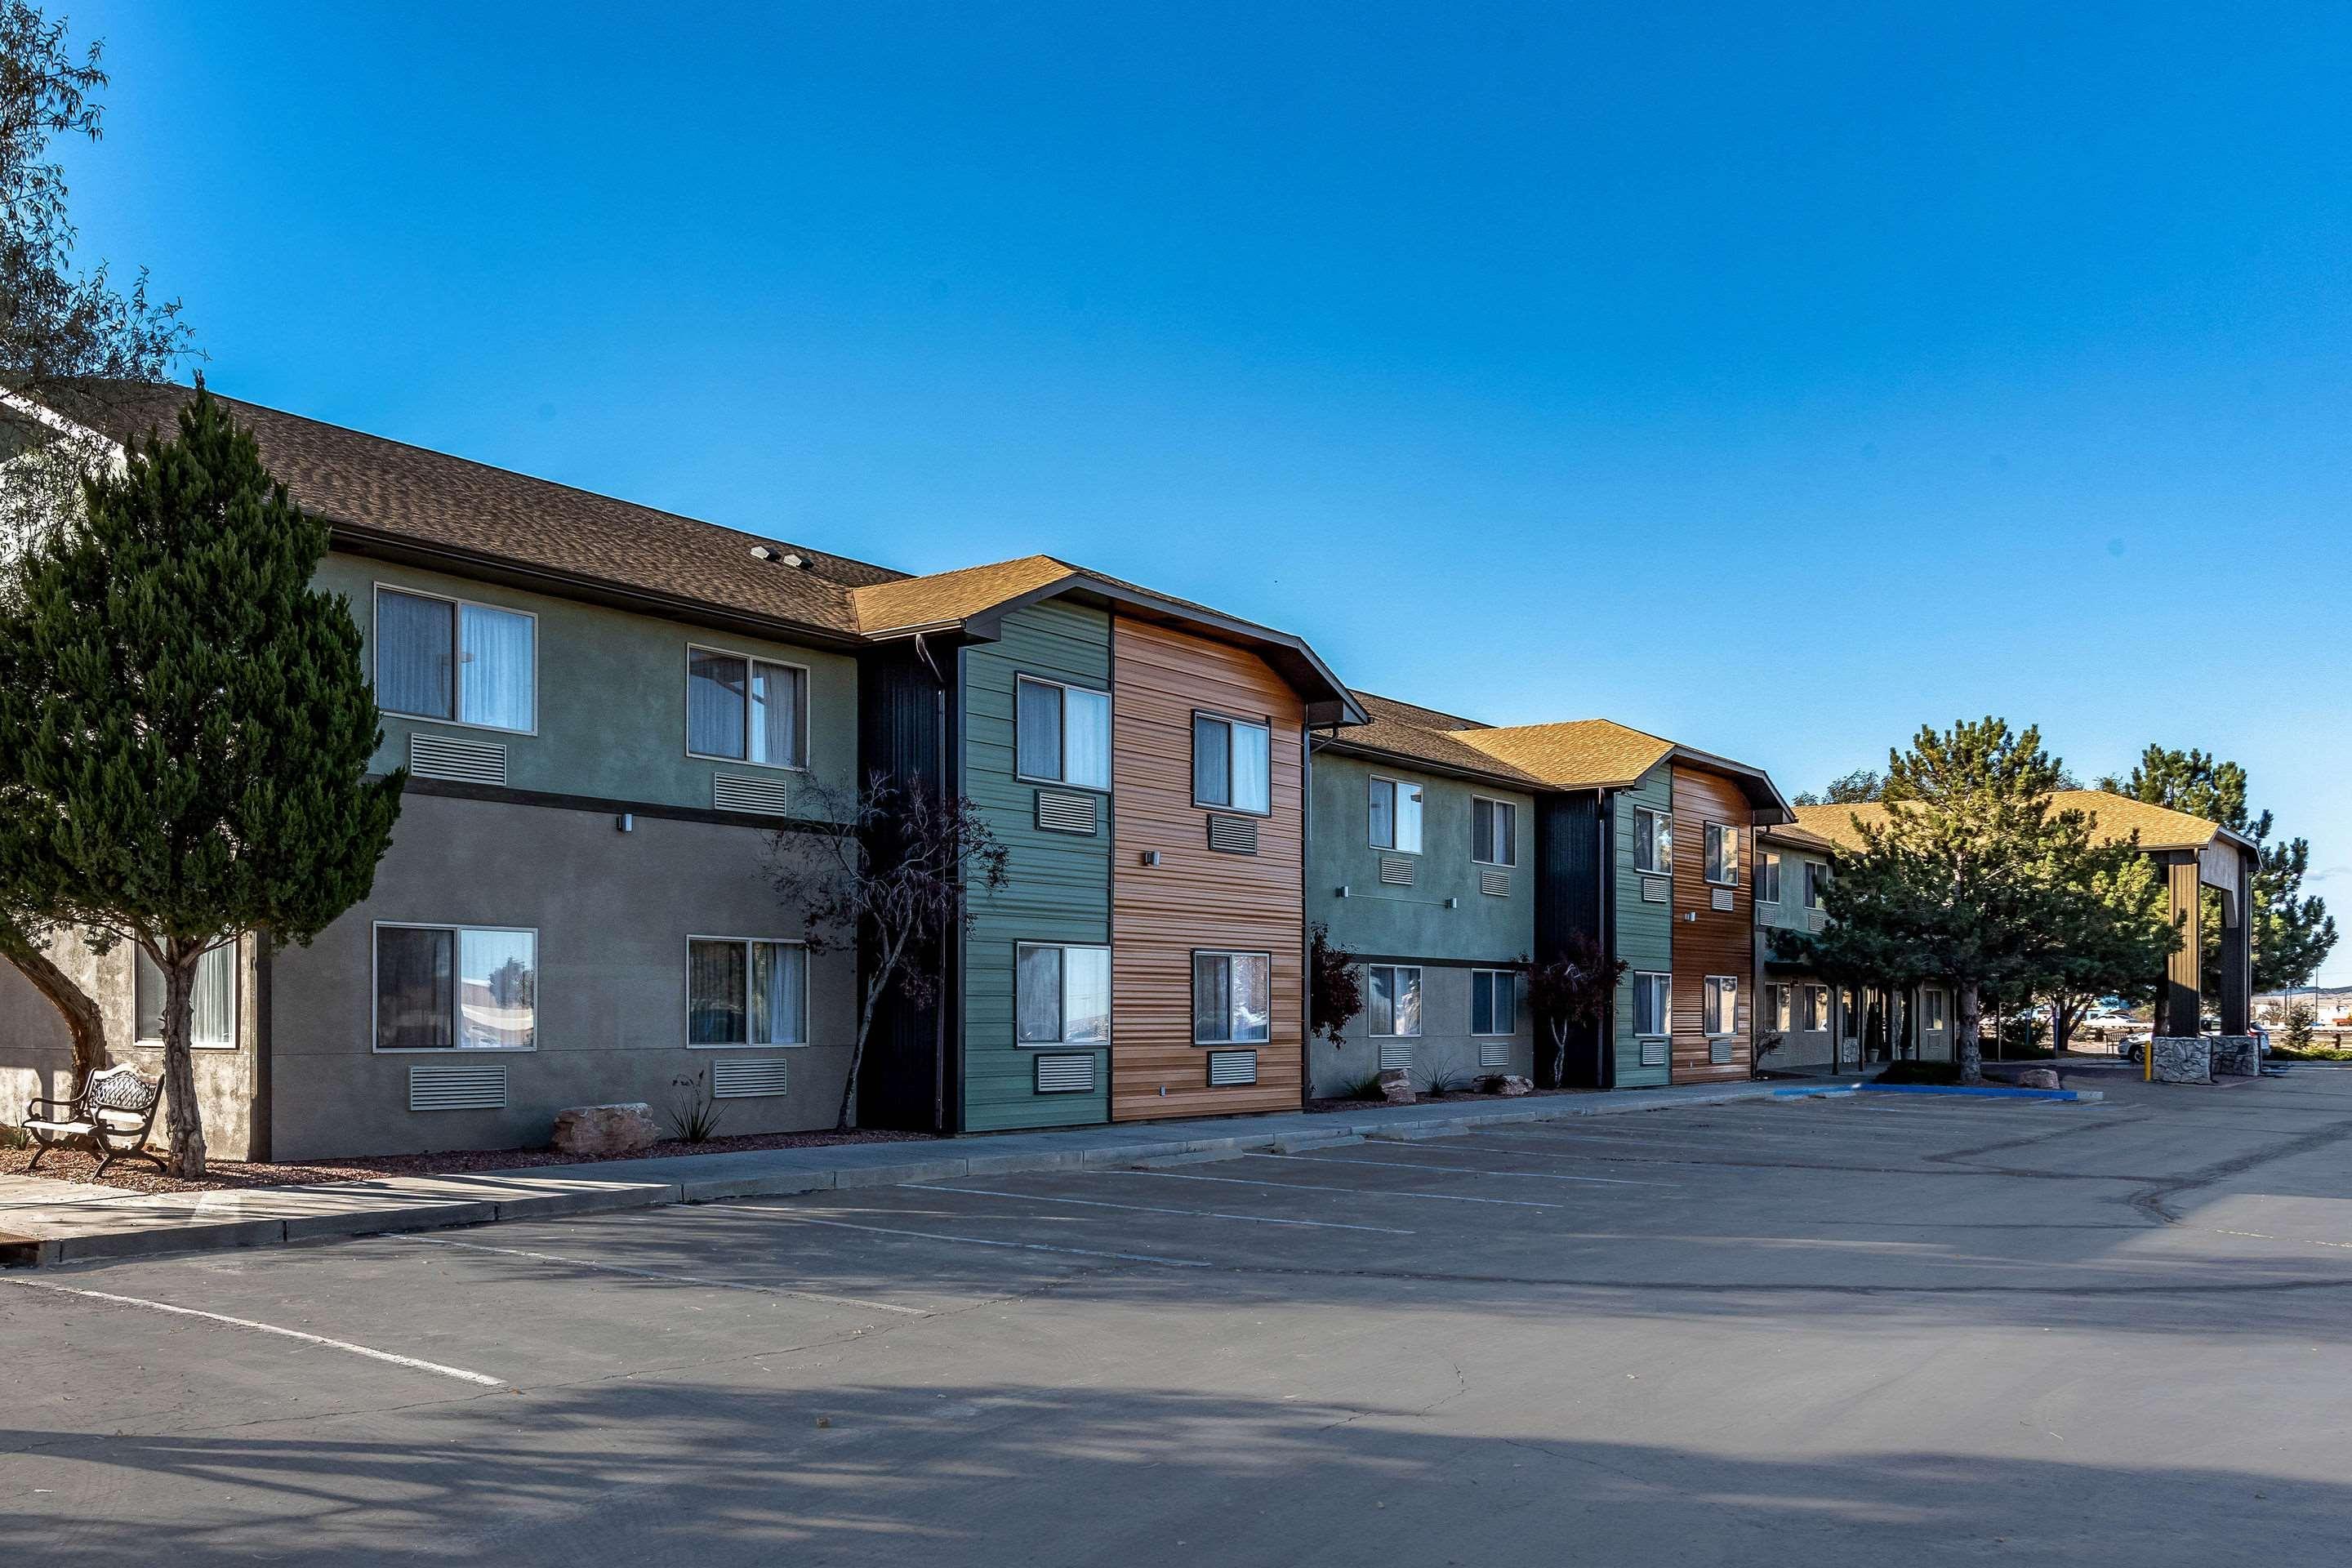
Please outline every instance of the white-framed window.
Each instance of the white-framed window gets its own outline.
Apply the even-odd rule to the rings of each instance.
[[[1941,1031],[1946,1027],[1945,994],[1942,989],[1931,987],[1921,992],[1921,1026],[1924,1031]]]
[[[394,922],[377,922],[374,929],[375,1050],[382,1051],[468,1049],[530,1050],[536,1047],[536,929]]]
[[[1845,1039],[1859,1039],[1863,1019],[1859,991],[1852,987],[1845,987],[1840,991],[1840,1034]]]
[[[233,938],[206,950],[198,960],[191,993],[190,1048],[231,1051],[236,1048],[237,943]],[[160,1045],[163,1041],[166,984],[163,968],[142,948],[134,945],[134,1033],[139,1045]]]
[[[1486,797],[1473,796],[1473,862],[1506,868],[1516,866],[1516,805]]]
[[[1264,952],[1194,951],[1193,955],[1193,1039],[1196,1044],[1260,1044],[1269,1039],[1271,1017],[1270,954]]]
[[[1827,879],[1827,867],[1820,861],[1807,860],[1804,864],[1803,906],[1808,910],[1819,910],[1822,906],[1822,893]]]
[[[1268,724],[1202,710],[1193,714],[1193,804],[1262,816],[1271,815],[1271,731]]]
[[[1374,774],[1369,780],[1368,837],[1370,847],[1417,855],[1423,851],[1423,822],[1424,797],[1423,785]]]
[[[1108,1045],[1111,1037],[1111,951],[1106,946],[1024,943],[1017,945],[1015,997],[1016,1039],[1020,1045]]]
[[[1735,1033],[1737,1029],[1737,1006],[1739,985],[1737,978],[1727,976],[1707,976],[1703,994],[1703,1032],[1709,1036],[1722,1036]]]
[[[1792,988],[1777,983],[1768,983],[1764,987],[1764,1004],[1766,1015],[1772,1021],[1769,1026],[1784,1034],[1791,1031],[1793,1019]]]
[[[1471,974],[1471,1033],[1475,1036],[1510,1037],[1517,1033],[1517,973],[1508,970],[1472,970]]]
[[[374,591],[374,688],[378,706],[388,713],[520,733],[535,733],[536,616],[527,612],[378,584]]]
[[[1736,886],[1739,879],[1740,845],[1738,828],[1730,825],[1708,822],[1703,827],[1705,878],[1709,884]]]
[[[1778,850],[1760,849],[1757,857],[1757,883],[1756,897],[1759,901],[1776,904],[1780,900],[1781,856]]]
[[[1633,809],[1633,847],[1634,867],[1638,873],[1669,875],[1673,868],[1673,825],[1670,814],[1637,805]]]
[[[799,770],[806,762],[807,670],[800,666],[708,647],[689,645],[687,649],[687,752],[692,756]]]
[[[1633,976],[1633,1031],[1636,1037],[1657,1037],[1670,1035],[1672,1027],[1671,991],[1672,976],[1667,973],[1637,972]]]
[[[1422,1034],[1423,970],[1417,966],[1375,964],[1367,966],[1366,1009],[1367,1031],[1373,1036],[1415,1037]]]
[[[797,1046],[808,1043],[807,1015],[808,962],[806,943],[793,940],[690,935],[687,944],[687,1044],[691,1047]]]
[[[1826,985],[1808,984],[1801,988],[1803,995],[1802,1027],[1809,1032],[1825,1031],[1830,1026],[1830,991]]]
[[[1111,787],[1111,698],[1108,692],[1022,674],[1016,679],[1016,773],[1023,779],[1106,791]]]

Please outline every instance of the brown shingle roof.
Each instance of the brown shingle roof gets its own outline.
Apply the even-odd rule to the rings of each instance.
[[[1463,741],[1480,751],[1559,788],[1618,787],[1633,784],[1675,750],[1675,742],[1609,721],[1587,720],[1537,725],[1465,731]]]
[[[1008,561],[859,587],[851,595],[861,631],[873,635],[961,622],[1032,592],[1079,575],[1069,564],[1042,554]]]
[[[448,551],[841,635],[857,634],[852,590],[903,577],[889,569],[643,506],[235,399],[219,398],[254,433],[268,463],[296,501],[340,526],[434,550]],[[158,387],[135,397],[109,399],[102,422],[110,437],[169,431],[186,390]],[[797,568],[751,555],[755,543],[801,556],[808,564]]]
[[[1473,721],[1360,691],[1356,698],[1370,720],[1368,724],[1345,731],[1333,743],[1343,749],[1378,753],[1409,763],[1420,763],[1448,772],[1467,773],[1530,789],[1542,787],[1542,781],[1466,743],[1460,731],[1481,728]]]
[[[2080,810],[2092,817],[2094,839],[2104,844],[2125,840],[2137,832],[2141,847],[2149,850],[2202,848],[2218,835],[2234,837],[2209,820],[2105,791],[2054,791],[2051,800],[2055,810]],[[1876,826],[1885,825],[1888,807],[1876,802],[1855,805],[1802,805],[1794,808],[1801,826],[1827,838],[1843,849],[1859,849],[1864,842],[1855,819]]]

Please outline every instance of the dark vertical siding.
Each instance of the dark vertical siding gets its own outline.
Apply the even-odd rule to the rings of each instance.
[[[1580,933],[1599,942],[1604,927],[1601,901],[1602,852],[1600,798],[1595,792],[1541,795],[1535,809],[1535,962],[1548,963],[1560,955],[1571,935]],[[1564,1080],[1567,1086],[1597,1088],[1607,1086],[1600,1049],[1601,1026],[1580,1026],[1570,1036]],[[1553,1088],[1550,1020],[1537,1020],[1535,1058],[1538,1083]]]
[[[866,655],[861,658],[858,778],[861,784],[877,772],[903,784],[919,780],[931,789],[955,789],[957,781],[942,778],[944,706],[942,689],[931,669],[909,646]],[[950,1131],[952,1096],[942,1095],[942,1020],[939,1005],[915,1007],[892,988],[878,1008],[859,1078],[858,1115],[860,1125],[918,1131]],[[865,944],[861,942],[858,1000],[862,1003],[866,978]],[[951,670],[954,649],[935,647],[932,654]],[[953,996],[952,984],[941,994]]]

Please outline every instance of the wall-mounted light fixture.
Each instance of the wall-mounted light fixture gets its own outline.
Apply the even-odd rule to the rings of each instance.
[[[1146,867],[1156,868],[1162,864],[1161,852],[1155,850],[1146,850],[1140,854],[1140,864]]]
[[[625,834],[634,832],[634,814],[624,812],[615,816],[615,827],[618,832]]]

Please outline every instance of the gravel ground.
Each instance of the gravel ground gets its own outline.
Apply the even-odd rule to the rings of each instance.
[[[101,1180],[97,1174],[98,1158],[81,1150],[54,1150],[29,1173],[34,1149],[0,1149],[0,1174],[22,1174],[145,1192],[159,1193],[322,1184],[383,1177],[466,1173],[621,1160],[856,1143],[931,1141],[929,1134],[883,1131],[845,1132],[815,1131],[719,1137],[697,1143],[665,1139],[636,1154],[585,1158],[552,1149],[454,1152],[418,1155],[381,1156],[290,1164],[212,1161],[206,1180],[193,1183],[166,1176],[143,1159],[118,1158]]]

